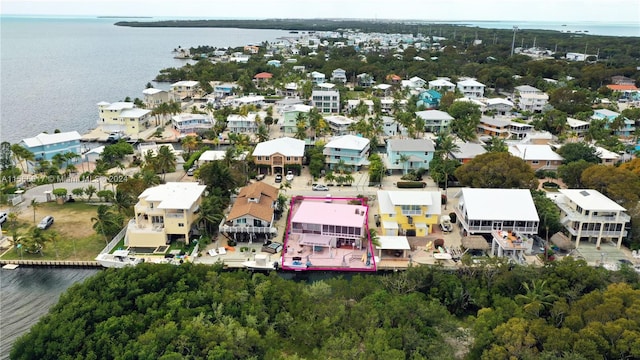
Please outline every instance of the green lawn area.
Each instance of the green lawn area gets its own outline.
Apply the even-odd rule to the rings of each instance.
[[[32,254],[12,248],[0,257],[4,260],[26,259],[33,260],[93,260],[106,244],[103,236],[95,233],[90,219],[96,215],[96,206],[82,202],[68,203],[60,205],[53,202],[41,204],[36,210],[36,222],[46,215],[54,216],[55,222],[46,232],[54,232],[58,235],[55,241],[46,243],[43,251],[44,255]],[[29,208],[20,214],[17,225],[18,233],[25,233],[33,224],[33,211]],[[11,233],[8,225],[3,229],[9,237]]]

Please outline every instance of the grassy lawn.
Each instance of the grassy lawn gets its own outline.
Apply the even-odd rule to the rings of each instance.
[[[36,224],[43,217],[49,215],[53,216],[55,220],[54,224],[45,231],[58,233],[57,241],[46,243],[43,251],[44,255],[23,253],[13,248],[6,252],[1,258],[6,260],[13,259],[48,260],[93,260],[106,244],[104,238],[93,230],[93,225],[90,219],[96,215],[97,206],[80,202],[59,205],[54,202],[41,204],[36,210]],[[18,233],[25,233],[30,227],[35,225],[33,220],[34,216],[33,209],[29,208],[18,215]],[[12,234],[7,225],[7,235]]]

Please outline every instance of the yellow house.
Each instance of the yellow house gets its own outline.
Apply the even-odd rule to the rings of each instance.
[[[380,224],[382,230],[380,236],[396,236],[400,235],[411,236],[425,236],[433,232],[434,226],[438,223],[441,212],[441,193],[437,191],[381,191],[377,192],[379,206]]]
[[[99,117],[98,124],[104,132],[121,132],[130,135],[136,135],[140,132],[150,128],[151,111],[146,109],[136,108],[132,102],[117,102],[113,103],[103,102],[97,103],[99,110]]]
[[[171,182],[165,184],[146,189],[139,197],[139,201],[134,207],[134,219],[130,220],[126,231],[125,245],[132,247],[139,247],[154,248],[167,245],[172,241],[179,240],[189,243],[193,225],[197,220],[203,192],[206,186],[193,182],[187,182],[181,183]]]

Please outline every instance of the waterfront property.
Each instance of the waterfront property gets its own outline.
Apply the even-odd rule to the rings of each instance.
[[[368,165],[368,157],[370,145],[369,139],[363,137],[352,135],[345,135],[341,136],[335,137],[325,145],[323,152],[325,156],[325,162],[329,167],[331,169],[335,169],[337,164],[343,164],[356,170],[358,170],[364,165]]]
[[[250,113],[246,115],[234,114],[228,115],[227,120],[227,126],[229,133],[236,133],[253,134],[257,133],[258,125],[256,121],[257,113]]]
[[[340,115],[333,115],[329,116],[325,116],[324,119],[327,124],[331,130],[333,134],[340,136],[341,135],[345,135],[351,132],[349,129],[352,124],[356,123],[356,121],[347,117]]]
[[[492,231],[491,256],[505,257],[510,259],[519,264],[525,264],[526,262],[525,255],[530,255],[533,247],[533,237],[527,234],[512,231],[494,230]]]
[[[425,122],[425,131],[435,133],[437,133],[445,131],[453,120],[453,117],[447,113],[443,111],[437,110],[425,110],[423,111],[419,111],[415,113],[418,117],[422,118]]]
[[[73,153],[81,156],[81,146],[80,142],[81,136],[77,131],[49,134],[43,133],[31,138],[26,138],[21,141],[20,145],[33,153],[36,161],[45,160],[51,161],[57,154]]]
[[[125,240],[125,245],[135,248],[157,249],[168,245],[173,241],[183,241],[186,245],[190,243],[194,227],[198,217],[202,196],[206,186],[193,182],[171,182],[147,189],[139,195],[138,201],[134,207],[134,218],[128,223]]]
[[[287,167],[292,165],[301,167],[303,162],[305,147],[305,141],[288,137],[280,138],[263,142],[257,144],[252,154],[256,165],[260,168],[267,168],[270,174],[284,174]]]
[[[147,109],[136,108],[133,102],[117,102],[113,103],[103,102],[98,103],[99,115],[98,125],[106,132],[120,132],[129,135],[136,135],[140,132],[148,129],[150,125],[151,111]]]
[[[458,203],[455,207],[455,212],[464,236],[476,234],[488,234],[495,230],[509,231],[524,234],[534,234],[538,232],[539,218],[530,191],[526,189],[499,189],[477,188],[463,188],[455,195],[458,199]]]
[[[377,195],[379,204],[381,235],[388,236],[406,235],[407,236],[426,236],[433,232],[434,226],[438,223],[441,212],[441,195],[440,191],[388,191],[378,190]]]
[[[172,127],[178,132],[180,138],[190,134],[196,134],[200,132],[205,131],[212,128],[214,124],[214,119],[209,115],[203,114],[199,114],[183,113],[185,114],[174,115],[171,120]]]
[[[196,96],[199,90],[199,82],[191,80],[186,80],[184,81],[179,81],[170,85],[170,90],[172,94],[175,101],[181,101],[185,100],[192,99]]]
[[[169,102],[171,100],[169,92],[165,90],[153,88],[147,88],[142,91],[143,95],[143,103],[147,109],[152,109],[160,105],[160,104]]]
[[[386,168],[393,170],[402,170],[404,175],[410,170],[417,170],[421,168],[428,170],[430,162],[433,160],[435,149],[433,142],[428,139],[389,139],[386,145]]]
[[[282,269],[299,271],[306,270],[361,271],[376,271],[376,266],[368,230],[368,207],[362,199],[350,198],[294,197],[291,203],[288,224],[288,231],[285,237],[282,265]]]
[[[219,232],[238,241],[247,241],[250,243],[259,237],[270,238],[277,234],[277,230],[274,226],[274,217],[276,204],[279,190],[278,189],[263,182],[255,182],[242,188],[237,196],[229,213],[219,226]]]
[[[625,226],[632,220],[624,208],[598,191],[590,189],[559,189],[560,195],[554,196],[552,198],[560,210],[560,221],[570,236],[570,240],[575,242],[575,247],[579,248],[581,241],[585,241],[595,244],[597,248],[603,243],[613,242],[620,249],[622,240],[626,235]]]
[[[520,158],[530,165],[533,170],[556,170],[562,164],[563,158],[548,145],[541,145],[519,144],[517,145],[509,146],[509,151],[512,155]]]

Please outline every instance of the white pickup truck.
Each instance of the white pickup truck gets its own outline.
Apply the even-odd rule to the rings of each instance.
[[[440,218],[440,226],[442,231],[446,233],[450,232],[453,230],[453,226],[451,222],[451,219],[449,215],[442,215]]]

